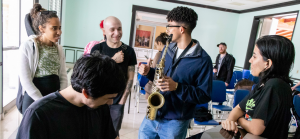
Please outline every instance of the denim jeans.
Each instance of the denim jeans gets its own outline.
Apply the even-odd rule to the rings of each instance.
[[[124,105],[117,104],[115,105],[110,105],[110,112],[113,124],[114,127],[116,132],[117,136],[119,136],[119,132],[121,128],[122,121],[124,116]]]
[[[169,120],[159,119],[151,121],[146,118],[145,117],[139,129],[139,133],[138,138],[141,139],[186,139],[187,129],[191,120]]]

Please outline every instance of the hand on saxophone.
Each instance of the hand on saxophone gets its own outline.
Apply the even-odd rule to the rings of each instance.
[[[150,57],[147,61],[147,64],[142,64],[139,66],[139,70],[138,71],[140,74],[145,76],[146,75],[149,73],[150,69],[151,58]]]
[[[172,80],[173,79],[169,77],[165,77],[162,79],[158,79],[156,85],[162,92],[169,91],[175,91],[177,89],[178,83]]]

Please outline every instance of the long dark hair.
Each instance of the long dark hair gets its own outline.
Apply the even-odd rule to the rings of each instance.
[[[40,24],[43,28],[45,27],[45,23],[47,23],[49,19],[54,18],[58,18],[57,14],[54,12],[45,12],[45,14],[42,13],[42,11],[45,11],[40,4],[34,4],[33,8],[31,10],[30,14],[33,19],[34,19],[33,22],[33,28],[35,32],[35,34],[40,35],[41,35],[41,33],[39,29]]]
[[[268,79],[273,78],[279,78],[283,80],[292,86],[294,84],[293,83],[290,78],[289,73],[293,67],[295,56],[295,49],[293,43],[288,39],[282,36],[276,35],[269,35],[267,36],[261,37],[261,38],[257,40],[256,45],[260,51],[260,53],[262,56],[264,61],[266,61],[269,59],[273,60],[272,61],[272,65],[269,69],[262,71],[259,75],[260,79],[260,83],[258,84],[262,84],[265,83]]]

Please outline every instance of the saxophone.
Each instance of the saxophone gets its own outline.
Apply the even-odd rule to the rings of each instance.
[[[160,79],[164,78],[165,57],[165,56],[168,49],[169,44],[172,39],[173,34],[170,34],[170,35],[168,38],[165,49],[162,55],[162,57],[160,61],[156,66],[155,74],[152,87],[152,94],[150,94],[148,98],[148,102],[149,106],[146,108],[148,109],[146,114],[146,118],[150,120],[155,120],[157,112],[157,110],[163,106],[165,102],[164,96],[161,94],[160,93],[160,89],[156,87],[157,80]]]

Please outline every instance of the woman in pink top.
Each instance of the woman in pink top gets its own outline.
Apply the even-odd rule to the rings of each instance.
[[[103,32],[104,39],[100,41],[92,41],[87,44],[84,50],[84,55],[89,54],[90,54],[90,52],[94,45],[95,46],[97,44],[104,42],[106,39],[106,37],[103,30],[104,28],[103,24],[104,20],[103,19],[100,23],[100,28]]]

